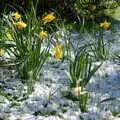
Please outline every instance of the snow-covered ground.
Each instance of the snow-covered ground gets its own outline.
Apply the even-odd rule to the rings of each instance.
[[[74,101],[64,96],[65,93],[68,89],[69,82],[65,70],[68,70],[68,65],[66,61],[62,62],[60,60],[56,60],[52,59],[44,66],[44,70],[41,75],[40,80],[36,81],[35,86],[35,90],[28,98],[25,96],[26,90],[26,86],[22,84],[20,79],[18,79],[11,77],[11,78],[8,76],[14,76],[14,70],[10,70],[12,69],[11,67],[8,71],[7,68],[2,69],[1,67],[0,72],[0,120],[120,120],[120,118],[112,116],[112,112],[119,112],[120,114],[120,101],[114,100],[109,101],[101,103],[100,104],[101,101],[106,99],[112,97],[120,98],[120,65],[111,60],[109,60],[105,61],[101,67],[92,78],[87,86],[87,88],[91,93],[90,98],[88,102],[88,112],[86,113],[81,113],[79,108],[78,101]],[[115,34],[113,35],[114,37],[114,43],[111,49],[111,52],[120,50],[119,45],[120,47],[120,26],[117,25]],[[72,38],[75,39],[76,35],[77,34],[72,34]],[[111,32],[107,31],[109,32],[104,33],[109,36]],[[3,95],[3,93],[7,93],[7,97]],[[108,38],[107,36],[106,39]]]

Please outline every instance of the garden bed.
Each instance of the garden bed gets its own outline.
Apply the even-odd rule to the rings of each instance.
[[[100,68],[91,79],[87,85],[87,87],[86,85],[87,90],[91,92],[90,98],[88,101],[88,112],[84,113],[81,113],[79,106],[77,101],[71,98],[68,98],[66,94],[69,90],[69,79],[65,71],[69,70],[68,63],[66,60],[64,62],[60,60],[55,60],[54,58],[50,58],[47,62],[42,69],[43,69],[43,71],[40,75],[40,79],[35,82],[34,88],[35,88],[34,92],[28,96],[26,96],[26,91],[27,86],[21,82],[20,78],[15,78],[13,77],[15,73],[14,67],[8,69],[7,67],[3,69],[2,67],[0,70],[0,76],[2,76],[0,79],[0,87],[1,91],[0,100],[0,119],[3,120],[120,120],[120,118],[116,116],[120,111],[120,101],[113,98],[120,98],[120,64],[111,59],[105,60]],[[114,41],[110,51],[112,52],[117,51],[119,51],[120,39],[120,26],[116,24],[116,31],[113,36],[114,36]],[[78,38],[78,35],[79,34],[75,33],[71,35],[72,39],[73,40]],[[110,31],[106,31],[105,34],[105,39],[108,39],[110,35]],[[109,99],[111,100],[106,100]]]

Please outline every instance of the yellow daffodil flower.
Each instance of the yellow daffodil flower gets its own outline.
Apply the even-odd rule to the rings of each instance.
[[[49,14],[42,18],[42,20],[45,24],[46,23],[53,21],[55,18],[55,17],[53,12]]]
[[[21,15],[17,12],[13,13],[11,15],[14,20],[17,21],[21,18]]]
[[[39,34],[39,38],[43,40],[44,39],[47,37],[47,32],[41,31]]]
[[[59,59],[63,58],[62,46],[64,45],[59,44],[61,45],[57,45],[53,47],[53,54],[54,52],[53,56],[55,59]]]
[[[3,56],[5,53],[6,52],[2,49],[0,49],[0,56]]]
[[[112,23],[108,22],[106,20],[102,23],[100,23],[100,27],[103,27],[105,31],[106,30],[107,30],[111,24]]]
[[[13,39],[10,33],[9,33],[7,34],[6,35],[9,40],[12,40]]]
[[[26,23],[22,22],[15,22],[17,23],[12,23],[19,29],[21,29],[26,27],[28,25]]]

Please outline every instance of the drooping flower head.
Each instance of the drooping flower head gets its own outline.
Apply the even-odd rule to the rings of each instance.
[[[106,20],[102,23],[100,23],[100,27],[103,27],[104,30],[107,30],[111,24],[111,22],[107,22]]]
[[[55,17],[53,12],[49,14],[42,18],[42,21],[45,23],[52,22],[55,18]]]
[[[2,49],[0,49],[0,56],[3,56],[5,53],[6,52]]]
[[[71,91],[73,95],[77,97],[78,95],[79,97],[79,95],[82,90],[82,88],[80,87],[76,87],[71,89],[73,90]]]
[[[11,14],[12,18],[16,21],[18,21],[21,17],[21,15],[17,12],[15,12]]]
[[[9,33],[7,34],[6,35],[9,40],[12,40],[13,39],[10,33]]]
[[[47,32],[43,31],[42,30],[39,34],[39,38],[43,40],[44,39],[47,37]]]
[[[27,24],[23,22],[17,22],[13,24],[19,29],[26,28]]]
[[[62,49],[63,45],[61,44],[54,46],[52,50],[53,50],[53,56],[55,59],[59,59],[63,58],[63,54]]]
[[[71,89],[73,90],[71,92],[73,96],[78,97],[80,95],[84,95],[88,93],[85,88],[81,87],[82,86],[78,86]]]
[[[96,9],[96,5],[92,4],[94,5],[91,5],[92,10],[95,10]]]

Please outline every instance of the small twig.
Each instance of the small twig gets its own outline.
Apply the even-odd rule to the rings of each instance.
[[[50,103],[50,101],[52,97],[61,87],[58,88],[54,91],[49,93],[49,96],[47,101],[44,105],[44,107],[47,107],[48,103]]]

